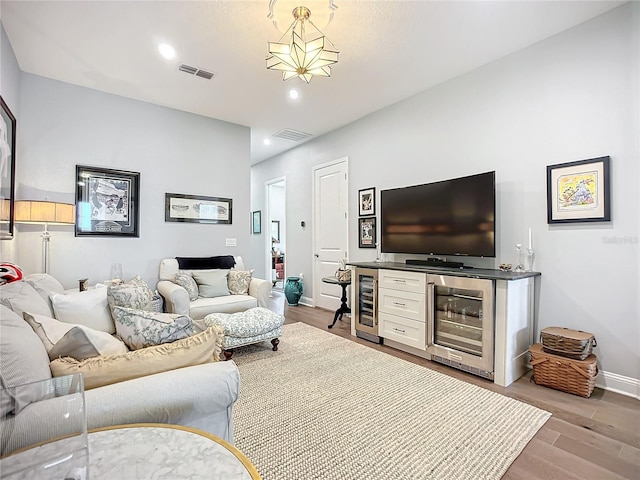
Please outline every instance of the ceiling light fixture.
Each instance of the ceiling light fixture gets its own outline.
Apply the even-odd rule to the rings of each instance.
[[[292,99],[296,99],[299,97],[299,93],[297,90],[293,89],[289,91],[289,97]]]
[[[266,60],[267,69],[283,71],[283,81],[297,76],[308,84],[313,76],[319,76],[330,77],[330,65],[337,63],[339,51],[310,20],[311,11],[306,7],[302,6],[295,8],[292,12],[295,20],[278,42],[268,42],[269,54]],[[306,23],[310,25],[317,33],[314,39],[307,41]],[[287,35],[291,35],[289,43],[280,43]]]
[[[164,43],[158,46],[159,51],[160,53],[164,58],[169,60],[175,58],[176,54],[175,50],[171,45]]]
[[[272,144],[271,143],[270,139],[266,138],[263,141],[264,145],[268,146],[268,145]]]

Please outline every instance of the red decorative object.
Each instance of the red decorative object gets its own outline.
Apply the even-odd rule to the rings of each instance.
[[[0,285],[3,284],[21,280],[23,278],[23,274],[22,270],[19,266],[8,262],[4,262],[0,264]]]

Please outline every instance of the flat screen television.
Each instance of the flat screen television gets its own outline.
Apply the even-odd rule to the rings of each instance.
[[[495,171],[436,182],[381,191],[381,252],[394,253],[436,255],[455,255],[479,257],[495,257]]]

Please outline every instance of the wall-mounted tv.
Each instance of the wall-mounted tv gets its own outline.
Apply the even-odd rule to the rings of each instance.
[[[436,182],[381,191],[381,252],[394,253],[436,255],[458,255],[478,257],[495,257],[495,171]]]

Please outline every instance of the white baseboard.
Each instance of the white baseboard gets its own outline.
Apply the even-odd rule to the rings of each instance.
[[[604,371],[600,371],[596,378],[596,386],[603,389],[629,396],[633,397],[640,400],[640,380]]]
[[[313,302],[313,298],[302,296],[299,300],[299,304],[310,307],[314,307]]]

